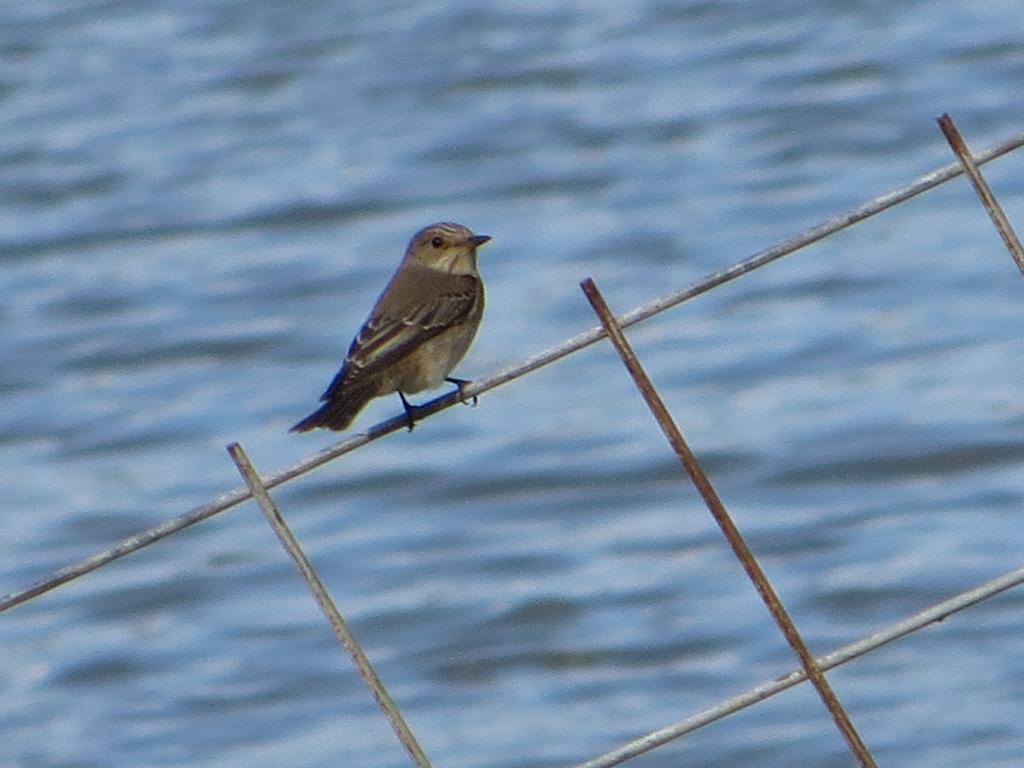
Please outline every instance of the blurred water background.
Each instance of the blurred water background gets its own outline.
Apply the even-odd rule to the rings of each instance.
[[[621,312],[951,161],[933,118],[949,110],[976,150],[1021,130],[1024,43],[1015,2],[531,2],[38,0],[0,5],[0,473],[3,491],[0,591],[9,591],[241,484],[223,446],[238,439],[265,473],[333,442],[332,434],[287,435],[287,427],[312,409],[413,230],[435,220],[456,220],[495,238],[480,254],[490,300],[482,331],[458,375],[487,375],[596,324],[577,282],[591,275]],[[797,666],[606,343],[364,449],[280,489],[275,495],[436,766],[556,766],[587,758]],[[814,650],[822,653],[1020,564],[1024,408],[1020,393],[1024,286],[966,182],[959,180],[634,329],[635,346]],[[0,767],[403,766],[406,759],[255,506],[247,504],[0,616]],[[1019,766],[1023,733],[1022,595],[1010,593],[830,675],[880,765]],[[814,694],[805,686],[634,761],[633,766],[846,766],[852,759]],[[987,165],[986,174],[1020,227],[1022,154]],[[389,397],[362,414],[356,430],[399,412]]]

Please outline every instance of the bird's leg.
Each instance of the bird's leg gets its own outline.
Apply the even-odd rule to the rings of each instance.
[[[461,402],[467,405],[469,404],[463,395],[463,391],[466,386],[472,382],[465,379],[453,377],[446,377],[445,381],[456,385],[459,393]],[[474,394],[472,397],[472,406],[476,406],[478,403],[478,397]]]
[[[412,433],[415,423],[415,415],[419,408],[419,407],[409,403],[402,392],[398,391],[406,415],[408,431]]]

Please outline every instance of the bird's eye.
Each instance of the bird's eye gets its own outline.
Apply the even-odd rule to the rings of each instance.
[[[430,242],[433,248],[438,249],[443,245],[443,239],[439,236],[434,236]]]

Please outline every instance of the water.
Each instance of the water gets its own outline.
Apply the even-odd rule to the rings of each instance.
[[[0,456],[6,516],[0,552],[0,589],[15,589],[240,484],[222,446],[238,439],[265,473],[332,442],[332,435],[288,436],[286,427],[311,410],[412,231],[436,219],[456,220],[495,238],[480,254],[490,298],[483,331],[458,373],[473,378],[527,357],[596,323],[576,283],[593,275],[615,309],[623,311],[951,161],[933,117],[949,110],[976,149],[1019,131],[1024,46],[1005,23],[1018,9],[1009,3],[619,3],[615,5],[213,2],[8,3],[0,11],[0,346]],[[600,345],[352,455],[280,489],[275,496],[437,766],[545,766],[582,760],[793,668],[794,662],[606,344]],[[813,648],[824,652],[1019,564],[1021,287],[1018,275],[965,182],[960,180],[631,331],[637,350]],[[2,766],[399,766],[406,760],[255,507],[247,504],[0,617]],[[1010,594],[833,673],[832,680],[880,765],[1017,765],[1020,743],[1019,595]],[[811,691],[799,689],[639,759],[636,766],[850,765],[845,747]],[[1013,220],[1022,208],[1017,154],[985,169]],[[356,429],[398,413],[390,397],[367,408]]]

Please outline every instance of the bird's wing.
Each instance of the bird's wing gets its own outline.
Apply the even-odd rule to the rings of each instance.
[[[343,368],[320,399],[328,400],[340,386],[353,384],[382,370],[402,359],[424,343],[469,317],[482,292],[480,280],[472,275],[445,275],[443,286],[437,291],[417,291],[419,298],[411,296],[409,301],[397,303],[386,309],[376,307],[351,344]],[[424,299],[425,292],[430,298]]]

